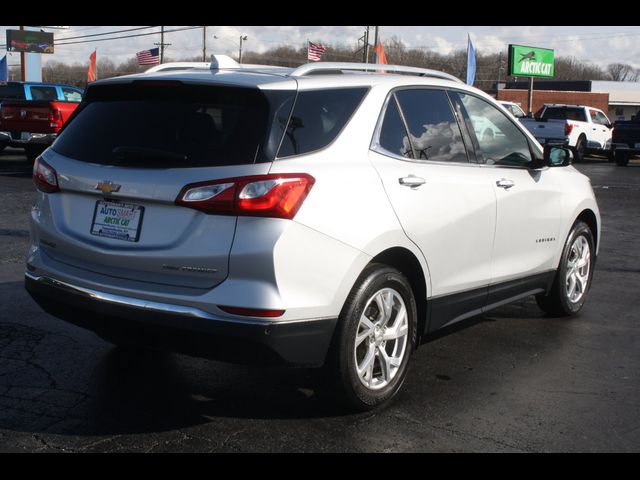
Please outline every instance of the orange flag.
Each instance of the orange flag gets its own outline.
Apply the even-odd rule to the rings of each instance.
[[[87,82],[97,81],[96,64],[96,51],[94,51],[90,56],[90,63],[87,75]]]
[[[384,48],[381,42],[377,42],[379,43],[375,46],[374,51],[376,53],[377,59],[377,64],[388,64]]]

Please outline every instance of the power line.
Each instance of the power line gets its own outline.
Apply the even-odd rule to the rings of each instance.
[[[141,27],[121,30],[106,32],[80,36],[70,37],[65,37],[55,39],[57,40],[71,40],[75,39],[93,37],[98,36],[102,36],[125,32],[148,29],[151,28],[155,28],[155,26],[144,26],[146,27]]]
[[[153,35],[157,35],[161,33],[159,30],[155,32],[143,33],[139,34],[127,35],[115,37],[98,39],[78,41],[61,43],[57,43],[56,46],[69,45],[88,43],[99,42],[103,41],[116,40],[127,38],[139,37]],[[177,32],[181,31],[197,29],[202,28],[199,26],[190,26],[192,27],[178,28],[180,29],[165,30],[164,33]]]

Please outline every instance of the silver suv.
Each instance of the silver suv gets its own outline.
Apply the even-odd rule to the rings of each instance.
[[[47,312],[91,330],[113,343],[142,343],[191,354],[237,362],[273,362],[297,366],[325,366],[335,394],[357,409],[370,409],[390,400],[402,386],[411,354],[430,332],[516,299],[535,294],[541,307],[555,317],[577,313],[585,301],[599,244],[600,216],[589,180],[570,166],[571,152],[560,146],[542,147],[505,109],[485,94],[444,73],[408,67],[320,62],[295,68],[210,64],[165,65],[143,74],[95,82],[53,146],[41,155],[33,168],[38,197],[31,216],[31,241],[25,273],[26,289]],[[483,134],[489,124],[493,135]]]

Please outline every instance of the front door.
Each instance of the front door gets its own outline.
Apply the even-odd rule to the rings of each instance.
[[[486,100],[474,95],[459,92],[451,96],[463,105],[471,124],[477,121],[492,125],[495,135],[491,137],[476,135],[476,152],[482,163],[481,169],[493,188],[497,199],[495,240],[493,246],[491,267],[492,273],[492,290],[507,296],[521,289],[523,294],[530,279],[534,285],[544,285],[550,271],[554,269],[553,260],[564,239],[559,238],[561,227],[561,188],[558,177],[559,171],[553,168],[531,169],[532,152],[527,138],[514,121]]]

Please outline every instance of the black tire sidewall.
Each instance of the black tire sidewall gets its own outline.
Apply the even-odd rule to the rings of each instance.
[[[584,159],[584,139],[583,137],[579,137],[575,147],[574,150],[574,160],[577,164],[578,163],[582,162]],[[582,153],[580,153],[580,148],[582,148]]]
[[[557,293],[563,309],[568,315],[572,315],[580,311],[585,301],[591,285],[594,271],[595,252],[593,235],[588,225],[583,222],[578,222],[573,227],[568,237],[564,247],[559,266],[556,287],[558,291]],[[584,236],[589,244],[590,254],[589,275],[584,293],[580,299],[576,302],[570,301],[566,292],[566,283],[567,263],[572,245],[579,236]]]
[[[398,271],[390,267],[380,266],[375,266],[367,268],[354,287],[342,311],[339,319],[341,331],[338,348],[339,359],[338,367],[345,393],[351,405],[361,410],[371,409],[388,401],[396,394],[404,382],[408,369],[409,360],[415,347],[417,332],[417,308],[412,289],[407,279]],[[384,288],[392,288],[401,296],[407,309],[409,329],[409,338],[402,364],[392,381],[386,386],[379,390],[370,390],[363,385],[357,375],[354,353],[355,338],[360,318],[368,301],[375,293]]]

